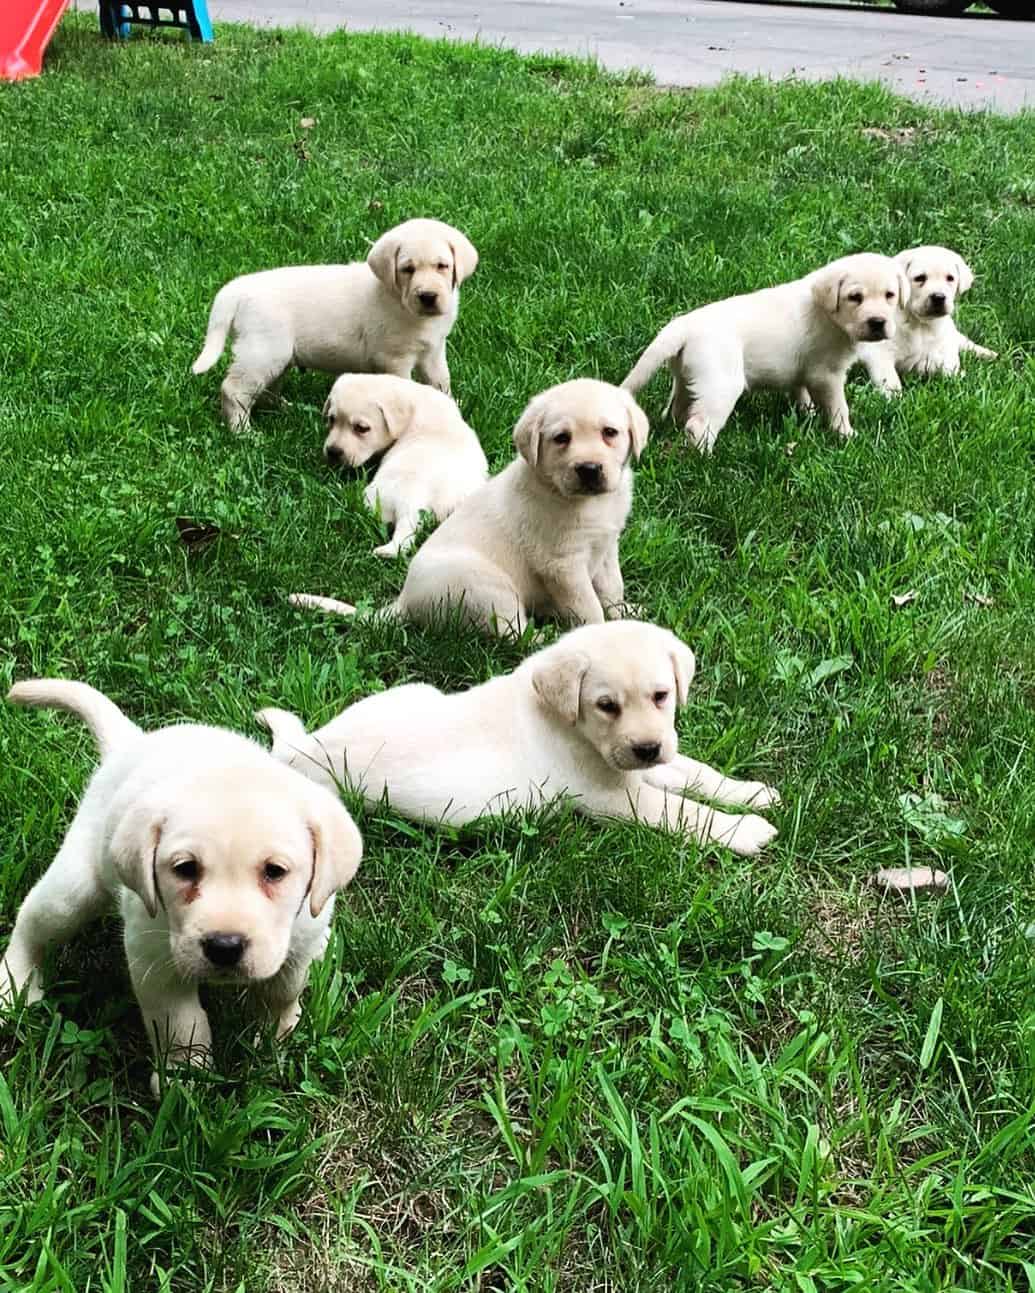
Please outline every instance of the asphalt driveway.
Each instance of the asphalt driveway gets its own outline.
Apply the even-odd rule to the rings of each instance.
[[[882,80],[897,91],[921,100],[1011,112],[1035,103],[1035,23],[1014,23],[977,13],[956,19],[916,17],[893,11],[823,3],[741,3],[730,0],[519,0],[280,0],[208,0],[213,19],[239,20],[265,25],[306,25],[322,31],[337,28],[410,30],[427,36],[480,40],[528,52],[547,51],[593,55],[611,69],[650,69],[660,83],[684,85],[713,84],[731,71],[818,80],[837,75]]]

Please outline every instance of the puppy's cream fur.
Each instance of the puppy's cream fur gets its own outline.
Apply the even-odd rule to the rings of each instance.
[[[845,377],[852,363],[871,343],[895,336],[898,307],[908,292],[902,269],[888,257],[867,253],[844,257],[794,282],[712,303],[673,320],[657,336],[622,383],[635,395],[666,361],[673,375],[669,406],[677,423],[685,426],[691,444],[708,453],[744,391],[760,387],[793,389],[801,407],[819,406],[842,437],[853,435],[844,389]]]
[[[436,220],[414,219],[388,230],[371,248],[365,263],[288,267],[239,276],[221,288],[213,301],[205,343],[191,371],[203,374],[219,360],[229,333],[233,338],[233,360],[222,385],[223,418],[233,430],[245,430],[256,398],[275,385],[291,364],[337,374],[347,371],[384,372],[408,378],[416,367],[435,388],[449,393],[450,376],[446,358],[446,340],[457,316],[460,284],[473,273],[479,260],[475,248],[459,230]]]
[[[580,811],[595,817],[636,818],[701,841],[715,840],[742,854],[755,854],[777,834],[774,827],[755,814],[728,815],[683,797],[698,794],[722,804],[761,807],[779,802],[778,792],[761,783],[735,781],[678,753],[674,722],[676,707],[683,704],[696,667],[692,652],[669,631],[632,620],[576,628],[508,674],[458,694],[445,694],[428,685],[406,685],[373,695],[351,706],[310,736],[295,715],[267,709],[258,716],[274,733],[273,754],[326,786],[349,781],[373,804],[385,797],[398,812],[417,820],[461,824],[483,816],[565,797]]]
[[[336,380],[323,409],[327,433],[323,451],[329,463],[359,467],[378,454],[384,454],[375,476],[363,494],[369,507],[395,528],[391,541],[373,550],[378,556],[393,557],[413,543],[422,511],[430,511],[440,523],[470,494],[487,482],[489,465],[475,432],[467,425],[454,401],[447,395],[404,378],[387,375],[346,374]]]
[[[974,280],[973,271],[957,252],[938,246],[922,246],[901,252],[895,259],[905,275],[910,289],[895,336],[892,340],[861,348],[859,358],[873,381],[889,395],[901,391],[900,376],[906,373],[954,375],[960,371],[960,353],[966,350],[987,361],[997,358],[996,353],[978,345],[958,331],[953,316],[958,297],[970,289]]]
[[[187,724],[144,734],[107,698],[87,685],[58,679],[17,683],[7,698],[15,704],[63,708],[83,718],[95,736],[102,757],[55,860],[23,901],[0,971],[0,1005],[23,993],[30,1002],[41,998],[40,974],[46,948],[66,941],[115,901],[124,923],[124,944],[132,982],[156,1056],[175,1062],[206,1063],[211,1049],[211,1028],[197,996],[200,982],[210,980],[251,987],[282,1035],[292,1029],[300,1016],[299,998],[312,960],[321,956],[328,937],[334,892],[350,883],[362,856],[359,832],[336,795],[299,777],[251,740],[221,729]]]
[[[513,430],[519,457],[460,504],[414,555],[393,612],[403,618],[425,623],[447,607],[460,608],[465,617],[486,631],[522,633],[531,614],[548,615],[578,623],[598,623],[622,613],[624,590],[617,548],[633,499],[631,463],[639,457],[648,436],[648,420],[628,393],[599,380],[579,379],[549,389],[532,399]],[[296,593],[292,603],[349,615],[355,608],[331,599]]]

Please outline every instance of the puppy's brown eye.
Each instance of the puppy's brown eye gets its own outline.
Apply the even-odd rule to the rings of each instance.
[[[946,281],[950,283],[955,282],[955,277],[950,274],[946,274]]]
[[[263,868],[263,878],[269,882],[274,883],[283,879],[287,874],[287,869],[284,867],[272,862],[267,862]]]
[[[915,276],[913,281],[918,285],[923,285],[926,281],[928,277],[924,274],[920,274]]]
[[[176,877],[181,880],[187,882],[194,882],[199,878],[200,872],[200,868],[198,862],[194,859],[183,859],[173,865],[172,870]]]
[[[612,717],[617,716],[620,712],[620,705],[615,701],[608,698],[603,698],[597,702],[597,708],[602,712]]]
[[[441,262],[437,264],[436,269],[443,272],[450,268],[449,264],[445,262]]]
[[[370,429],[369,425],[364,423],[353,423],[353,430],[355,434],[361,436],[367,434]]]
[[[559,446],[564,447],[570,444],[571,440],[571,434],[568,432],[562,432],[553,437],[553,443]]]
[[[610,426],[605,426],[602,431],[603,438],[609,442],[613,441],[618,437],[620,433],[618,429]]]
[[[658,690],[653,695],[653,700],[655,704],[660,706],[667,701],[669,694],[668,690]]]
[[[400,269],[400,273],[407,275],[413,275],[415,271],[415,266],[407,266]]]
[[[886,298],[888,302],[895,301],[896,293],[892,291],[888,291],[886,294]]]
[[[847,299],[854,304],[861,304],[863,300],[862,294],[857,292],[848,295]]]

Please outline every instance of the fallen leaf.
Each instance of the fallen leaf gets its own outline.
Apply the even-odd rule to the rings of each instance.
[[[995,605],[995,598],[968,590],[964,593],[966,599],[981,607],[988,608]]]
[[[905,606],[913,602],[917,599],[918,595],[915,590],[911,590],[904,593],[892,595],[891,600],[893,606],[897,608]]]
[[[912,868],[882,868],[873,876],[873,883],[887,891],[905,894],[923,892],[942,892],[948,887],[948,876],[944,872],[927,867],[916,867]]]
[[[176,517],[175,522],[180,540],[189,552],[202,549],[221,535],[221,529],[217,526],[183,517]]]
[[[787,456],[792,456],[798,444],[797,440],[787,443],[784,447],[784,451]]]
[[[302,117],[300,120],[300,125],[302,129],[312,129],[317,123],[317,119],[313,117]]]

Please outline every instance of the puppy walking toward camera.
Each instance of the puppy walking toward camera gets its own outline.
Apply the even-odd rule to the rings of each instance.
[[[668,407],[677,423],[685,426],[690,442],[702,452],[710,452],[743,392],[764,387],[794,390],[800,407],[819,406],[841,437],[853,436],[844,390],[847,371],[867,346],[895,337],[898,307],[909,291],[900,267],[888,257],[864,253],[842,258],[794,282],[709,304],[673,320],[657,336],[625,379],[622,386],[635,396],[665,362],[672,371],[672,388]]]
[[[639,458],[648,436],[648,420],[628,393],[596,379],[577,379],[549,389],[532,399],[517,423],[513,438],[520,457],[460,504],[414,555],[392,614],[423,624],[450,608],[459,609],[464,617],[486,632],[521,634],[533,614],[581,623],[601,623],[624,613],[624,584],[619,564],[618,543],[632,504],[632,462]],[[341,614],[355,613],[349,604],[306,594],[294,594],[291,603]]]
[[[937,246],[922,246],[901,252],[895,259],[905,276],[909,287],[898,329],[892,340],[861,348],[859,357],[874,383],[889,395],[901,391],[900,376],[907,373],[954,375],[960,371],[960,353],[966,350],[985,360],[995,360],[998,354],[975,343],[958,331],[953,316],[957,299],[973,286],[974,274],[967,264],[955,251]]]
[[[253,273],[232,280],[218,292],[212,305],[204,347],[191,368],[196,375],[208,371],[221,356],[228,334],[233,338],[233,360],[222,385],[222,414],[232,431],[247,430],[251,409],[260,395],[274,387],[291,365],[339,374],[346,371],[383,372],[409,378],[416,367],[431,385],[448,394],[451,379],[446,358],[446,340],[457,316],[460,284],[474,272],[479,259],[475,248],[459,230],[436,220],[413,219],[388,231],[372,246],[365,263],[289,267]]]
[[[731,780],[708,766],[680,755],[674,723],[676,707],[684,704],[696,666],[692,652],[668,630],[633,620],[580,627],[527,659],[517,670],[461,693],[445,694],[427,684],[397,687],[361,700],[310,736],[294,714],[266,709],[257,715],[274,734],[273,755],[326,786],[349,782],[372,804],[386,799],[397,811],[414,820],[458,825],[489,815],[569,797],[576,810],[593,817],[637,819],[702,842],[715,841],[745,855],[757,853],[776,836],[776,829],[757,814],[729,815],[686,798],[697,794],[721,804],[760,808],[779,803],[777,791],[761,783]]]
[[[211,1049],[211,1027],[198,999],[198,984],[207,981],[251,988],[282,1036],[295,1027],[310,963],[322,955],[327,941],[335,892],[349,884],[361,860],[360,834],[337,796],[293,773],[253,741],[218,728],[184,724],[145,734],[107,698],[84,683],[39,679],[15,684],[7,698],[14,704],[60,708],[80,716],[93,733],[102,757],[54,862],[23,901],[0,971],[0,1005],[8,1005],[22,992],[30,1003],[41,998],[40,974],[46,948],[67,941],[116,901],[124,924],[124,943],[132,984],[157,1058],[180,1063],[207,1064]]]
[[[379,453],[384,455],[373,479],[364,492],[365,503],[395,529],[391,541],[374,549],[377,556],[393,557],[411,545],[420,523],[421,512],[429,511],[440,523],[470,494],[485,484],[489,474],[487,460],[474,430],[466,424],[455,402],[447,395],[404,378],[387,375],[346,374],[335,382],[323,410],[327,431],[323,452],[329,463],[357,468]]]

